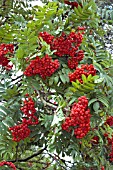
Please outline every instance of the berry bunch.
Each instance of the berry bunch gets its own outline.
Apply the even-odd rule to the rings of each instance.
[[[72,57],[68,59],[68,67],[71,69],[76,69],[76,68],[78,65],[78,60],[77,62],[76,57]]]
[[[78,66],[78,62],[80,62],[82,60],[84,56],[84,52],[82,50],[78,50],[79,47],[82,42],[83,38],[82,34],[79,31],[78,33],[72,32],[68,35],[67,35],[64,33],[60,34],[62,35],[58,37],[55,37],[46,32],[41,32],[39,35],[39,37],[42,37],[44,41],[50,45],[51,50],[55,50],[54,54],[58,56],[59,57],[65,56],[69,56],[68,62],[68,66],[70,69],[74,69]],[[78,28],[78,30],[83,30],[83,27],[79,27],[81,28]]]
[[[44,79],[46,79],[46,77],[49,77],[58,69],[60,65],[58,60],[56,60],[52,61],[52,58],[47,55],[46,55],[42,58],[36,57],[36,59],[32,60],[24,72],[24,75],[28,76],[32,76],[38,74]]]
[[[14,141],[19,142],[20,140],[24,140],[26,138],[30,135],[30,130],[27,125],[28,124],[21,124],[14,126],[9,128],[9,129],[12,133],[13,138],[11,139]]]
[[[108,135],[109,137],[108,133],[105,133],[104,135],[106,138],[107,136],[108,146],[109,144],[111,147],[111,151],[109,155],[110,158],[109,159],[112,163],[113,161],[113,135],[112,138],[109,138]],[[109,126],[113,126],[113,116],[109,116],[106,121],[105,124],[108,124]]]
[[[25,124],[29,125],[33,125],[38,124],[38,119],[34,114],[36,113],[35,104],[32,98],[26,95],[26,97],[29,97],[25,99],[27,100],[24,100],[24,105],[25,106],[21,107],[21,111],[23,112],[26,117],[27,118],[25,118],[21,121]]]
[[[42,38],[46,43],[51,45],[54,38],[54,36],[53,36],[47,32],[40,32],[39,37],[43,37]]]
[[[52,50],[56,50],[56,52],[54,52],[54,54],[60,57],[65,56],[63,55],[68,55],[72,57],[74,57],[80,54],[76,52],[78,49],[78,48],[82,42],[83,38],[82,34],[79,31],[78,33],[72,32],[68,35],[67,35],[64,33],[62,33],[62,35],[58,37],[55,37],[46,32],[41,32],[39,35],[39,37],[42,37],[44,41],[48,43],[49,44],[50,44],[51,51]]]
[[[91,140],[92,143],[94,144],[98,144],[99,142],[99,137],[98,136],[94,136]]]
[[[92,64],[88,65],[89,64],[84,64],[86,65],[81,65],[81,68],[78,68],[78,66],[74,72],[69,74],[69,76],[70,82],[74,81],[79,80],[80,83],[83,83],[82,78],[82,74],[84,74],[87,78],[90,74],[94,76],[95,74],[96,76],[96,70]]]
[[[72,107],[70,115],[67,117],[66,117],[65,121],[62,125],[62,129],[67,131],[68,132],[72,131],[73,127],[74,129],[74,134],[76,137],[77,138],[82,138],[89,132],[90,128],[90,119],[91,115],[90,114],[90,110],[88,108],[88,98],[87,100],[86,96],[82,96],[78,98],[78,103],[74,103]]]
[[[106,125],[113,126],[113,116],[108,116],[110,117],[107,117],[105,124]],[[104,136],[105,137],[107,138],[108,144],[109,145],[113,145],[113,137],[111,138],[109,138],[109,133],[105,133]]]
[[[85,30],[86,28],[87,27],[82,27],[78,26],[77,30],[80,31],[81,30]]]
[[[113,126],[113,116],[109,116],[106,121],[105,124],[108,124],[109,126]]]
[[[112,146],[111,151],[109,155],[110,158],[109,159],[112,163],[113,161],[113,140],[112,142]]]
[[[78,2],[71,2],[67,0],[64,0],[64,3],[71,6],[73,10],[75,6],[77,9],[78,7],[79,4],[82,8],[82,5],[77,3]]]
[[[108,134],[104,134],[105,137],[107,137],[108,145],[109,146],[110,146],[111,151],[110,151],[109,155],[109,159],[112,163],[113,161],[113,135],[110,139],[108,136]]]
[[[30,125],[34,125],[38,124],[38,118],[34,115],[36,111],[34,102],[31,97],[30,98],[28,94],[26,94],[26,98],[24,102],[24,106],[20,108],[22,109],[20,110],[24,113],[25,117],[25,118],[22,119],[22,123],[18,125],[11,127],[9,129],[12,133],[13,139],[11,140],[18,142],[21,140],[23,140],[29,136],[30,134],[30,129],[27,127]]]
[[[74,57],[78,54],[75,52],[79,49],[78,48],[82,42],[83,38],[82,34],[80,32],[76,33],[74,32],[72,32],[68,35],[64,34],[66,33],[61,33],[63,34],[59,37],[56,37],[52,43],[51,46],[51,50],[57,50],[54,54],[60,57],[65,56],[63,55],[68,55],[72,57]]]
[[[107,150],[109,148],[111,150],[109,154],[109,159],[112,163],[113,161],[113,134],[111,138],[109,137],[109,133],[107,132],[105,133],[104,134],[105,139],[106,137],[107,143]],[[107,125],[111,126],[109,127],[113,126],[113,116],[108,116],[104,124]],[[98,144],[99,142],[99,137],[98,136],[94,136],[91,141],[93,144]]]
[[[27,93],[26,95],[26,99],[22,102],[24,102],[24,106],[20,108],[22,109],[21,110],[28,118],[33,116],[36,111],[35,106],[35,104],[31,97],[27,96]],[[28,97],[28,98],[27,99],[27,97]]]
[[[0,163],[0,167],[6,165],[10,167],[14,170],[16,170],[16,166],[11,162],[3,161],[1,162]]]
[[[84,54],[82,50],[80,50],[76,55],[75,53],[75,57],[71,57],[68,61],[68,67],[71,69],[76,69],[77,65],[78,67],[78,62],[82,60],[84,56]]]
[[[1,64],[4,68],[5,66],[5,69],[10,70],[12,67],[12,65],[9,65],[10,60],[7,58],[12,56],[10,55],[12,55],[14,51],[14,47],[13,44],[1,44],[0,47],[0,66]]]

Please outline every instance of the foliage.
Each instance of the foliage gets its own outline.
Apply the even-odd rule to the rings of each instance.
[[[30,169],[35,170],[39,169],[56,170],[66,170],[70,169],[85,170],[101,170],[103,165],[106,170],[111,170],[113,167],[112,163],[113,143],[112,139],[113,129],[113,124],[112,120],[113,112],[113,73],[113,60],[110,53],[105,50],[105,41],[104,36],[106,33],[102,27],[102,22],[111,24],[113,17],[113,10],[105,9],[101,8],[99,2],[95,2],[94,0],[79,0],[75,2],[79,5],[74,7],[66,4],[64,0],[58,1],[54,0],[51,2],[44,0],[44,4],[42,7],[37,5],[32,8],[27,1],[10,1],[6,0],[1,2],[0,17],[0,44],[14,44],[14,51],[3,54],[2,49],[0,52],[0,107],[0,161],[5,161],[14,163],[17,169]],[[62,129],[62,125],[70,114],[73,107],[77,103],[80,96],[86,96],[88,100],[88,107],[91,113],[90,124],[90,129],[84,138],[77,138],[74,134],[74,130],[66,131]],[[34,124],[27,123],[27,126],[30,130],[30,135],[24,139],[17,142],[12,139],[12,133],[9,129],[18,125],[24,125],[23,120],[27,121],[34,118],[34,116],[38,118],[38,123],[32,120]],[[74,57],[74,63],[78,55],[82,55],[78,52],[81,51],[84,53],[84,58],[77,60],[76,68],[70,68],[68,63],[72,56],[69,56],[67,52],[62,56],[59,57],[56,52],[59,49],[54,47],[58,46],[60,50],[61,45],[67,41],[67,47],[65,47],[63,52],[65,52],[69,44],[71,51],[74,47],[75,56]],[[77,79],[71,82],[69,76],[71,74],[78,68],[86,64],[90,65],[92,64],[96,70],[95,74],[89,74],[87,69],[87,75],[82,74],[81,81]],[[28,103],[28,96],[32,98],[34,104],[32,110],[30,107],[32,104],[27,108],[28,113],[24,110],[20,109],[25,105],[25,99]],[[70,36],[70,32],[72,36],[80,36],[77,40],[70,45],[69,42],[73,39],[66,41]],[[3,65],[3,59],[4,56],[8,59],[4,61],[13,64],[12,70],[7,64]],[[46,32],[49,35],[44,39],[38,35],[42,32]],[[26,68],[30,68],[28,70],[32,76],[26,76],[25,72]],[[10,168],[6,165],[1,168],[4,169],[8,169]],[[31,113],[34,108],[35,110],[33,115],[26,115]],[[55,43],[59,41],[60,39],[60,43],[53,46],[53,42]],[[37,74],[34,74],[33,70],[37,69]],[[43,79],[42,72],[46,75]],[[52,39],[49,42],[48,36]],[[73,128],[77,128],[78,124]],[[52,74],[49,76],[49,71]],[[22,133],[25,133],[24,128]],[[70,0],[71,3],[75,1]],[[48,58],[46,58],[46,53]],[[50,63],[48,64],[48,59]]]

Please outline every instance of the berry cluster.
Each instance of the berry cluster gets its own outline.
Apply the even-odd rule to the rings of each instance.
[[[56,60],[52,61],[52,58],[47,55],[46,55],[42,58],[36,57],[36,59],[32,60],[24,72],[24,75],[28,76],[32,76],[38,74],[44,79],[46,79],[46,77],[49,77],[58,69],[60,65],[58,60]]]
[[[82,138],[89,132],[90,128],[90,119],[91,115],[90,114],[90,110],[88,108],[88,98],[87,100],[86,96],[82,96],[78,98],[78,103],[74,103],[72,107],[70,115],[67,117],[66,117],[65,121],[62,125],[62,129],[68,131],[66,132],[70,132],[74,127],[74,134],[76,137],[77,138]]]
[[[82,78],[82,74],[84,74],[87,78],[90,74],[94,76],[95,74],[96,76],[96,70],[92,64],[88,65],[89,64],[84,64],[86,65],[81,65],[81,68],[78,68],[78,66],[74,72],[69,74],[69,76],[70,82],[74,81],[79,80],[80,83],[83,83]]]
[[[105,122],[105,125],[109,125],[110,127],[113,126],[113,116],[108,116]],[[108,144],[111,144],[112,143],[112,139],[111,139],[107,136],[109,136],[109,133],[105,133],[104,136],[107,137],[108,141]]]
[[[41,32],[39,35],[39,37],[42,37],[44,41],[50,45],[51,50],[55,50],[54,54],[58,56],[59,57],[65,56],[69,56],[70,58],[68,60],[68,66],[70,69],[74,69],[78,66],[78,62],[79,62],[83,59],[84,55],[84,52],[82,50],[78,50],[79,47],[82,42],[83,38],[83,36],[80,32],[74,33],[76,32],[72,32],[68,35],[67,35],[64,33],[60,34],[62,35],[58,37],[55,37],[50,34],[46,32]],[[78,27],[78,30],[83,30],[86,28],[82,27]]]
[[[9,129],[12,133],[13,139],[11,140],[18,142],[21,140],[24,140],[26,138],[30,135],[30,130],[27,125],[28,124],[21,124],[14,126],[9,128]]]
[[[108,124],[109,126],[113,126],[113,116],[109,116],[106,121],[105,124]]]
[[[14,51],[14,47],[13,44],[1,44],[0,47],[0,65],[2,65],[5,69],[10,70],[12,67],[12,65],[9,65],[10,60],[7,58],[12,56],[10,55],[12,55]]]
[[[68,59],[68,67],[71,69],[76,69],[76,68],[78,65],[78,60],[77,62],[76,57],[72,57]]]
[[[55,37],[46,32],[41,32],[39,35],[39,37],[42,37],[44,41],[48,43],[49,44],[50,44],[51,51],[52,50],[56,50],[56,52],[54,52],[54,54],[60,57],[65,56],[63,55],[68,55],[72,57],[74,57],[78,55],[80,55],[76,52],[78,49],[78,48],[82,42],[83,38],[82,34],[79,31],[78,33],[72,32],[68,35],[67,35],[64,33],[62,33],[62,35],[58,37]]]
[[[16,170],[16,166],[11,162],[3,161],[1,162],[0,163],[0,167],[6,165],[10,167],[14,170]]]
[[[26,97],[29,97],[24,100],[24,105],[25,106],[21,107],[21,111],[23,112],[26,117],[27,118],[25,118],[21,121],[25,124],[29,125],[33,125],[38,124],[38,118],[35,116],[33,115],[36,113],[35,104],[32,98],[28,96],[27,95],[29,94],[26,94]]]
[[[109,148],[111,150],[109,154],[109,161],[112,162],[113,162],[113,134],[110,139],[109,134],[109,132],[105,132],[107,133],[104,133],[104,137],[106,138],[107,142],[107,150]],[[104,124],[107,125],[111,126],[109,127],[113,126],[113,116],[108,116]],[[99,137],[98,136],[94,136],[91,141],[93,144],[98,144],[99,142]],[[104,168],[102,165],[103,169],[104,169]]]
[[[77,3],[78,2],[71,2],[67,0],[64,0],[64,3],[71,6],[73,10],[75,6],[77,9],[78,7],[79,4],[82,8],[82,5]]]
[[[108,141],[108,146],[110,146],[111,152],[110,150],[109,157],[109,161],[112,162],[113,162],[113,135],[111,139],[110,137],[109,139],[108,134],[104,134],[105,138],[106,136]]]
[[[14,141],[19,142],[20,140],[24,140],[26,138],[30,135],[30,129],[27,127],[30,125],[34,125],[38,124],[38,118],[34,115],[36,111],[34,102],[31,97],[30,98],[28,94],[26,94],[26,98],[24,102],[24,106],[20,108],[22,109],[21,110],[24,114],[25,118],[22,119],[22,123],[18,125],[11,127],[8,129],[12,132],[13,140]]]
[[[80,31],[81,30],[85,30],[86,28],[87,27],[82,27],[78,26],[77,30]]]
[[[91,140],[92,143],[94,144],[98,144],[99,142],[99,137],[98,136],[94,136]]]
[[[77,65],[78,67],[78,62],[82,60],[84,56],[84,54],[82,50],[80,50],[76,55],[75,53],[75,57],[73,57],[69,58],[68,63],[68,67],[71,69],[76,69]]]
[[[107,137],[108,144],[109,145],[111,145],[111,151],[109,155],[109,159],[112,163],[113,161],[113,135],[112,138],[109,138],[108,136],[110,135],[107,133],[105,133],[104,136]],[[113,126],[113,116],[109,116],[106,121],[105,124],[108,124],[109,126]]]
[[[63,55],[68,55],[72,57],[74,57],[78,54],[75,52],[79,49],[78,48],[82,42],[83,38],[82,34],[80,32],[76,33],[74,32],[72,32],[68,35],[64,34],[66,33],[61,33],[63,34],[59,37],[55,38],[51,45],[51,49],[53,50],[57,50],[54,54],[60,57],[65,56]]]
[[[40,32],[39,37],[43,37],[42,38],[46,43],[51,45],[54,38],[54,36],[53,36],[47,32]]]

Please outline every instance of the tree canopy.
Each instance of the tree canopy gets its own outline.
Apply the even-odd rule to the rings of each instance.
[[[30,1],[2,0],[0,4],[0,78],[0,168],[5,170],[10,168],[16,170],[41,170],[39,169],[55,170],[112,170],[113,166],[113,105],[112,101],[113,97],[113,61],[111,53],[106,48],[107,37],[110,31],[112,32],[113,16],[113,7],[107,0],[105,4],[101,1],[89,0],[67,0],[51,1],[43,0],[43,6],[36,5],[34,6],[30,5]],[[108,29],[104,28],[106,23]],[[109,40],[110,44],[113,42]]]

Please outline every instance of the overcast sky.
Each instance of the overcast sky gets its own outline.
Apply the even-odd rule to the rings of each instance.
[[[31,1],[33,6],[38,5],[40,5],[41,7],[42,3],[41,0],[35,0]]]

